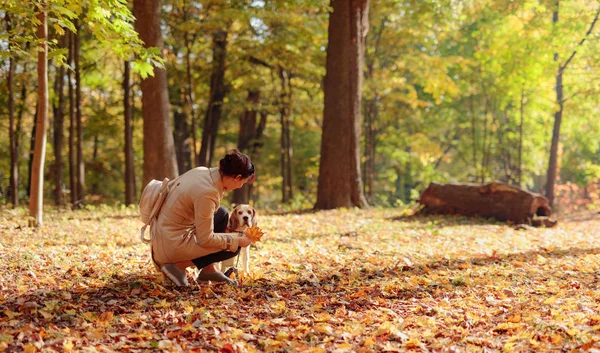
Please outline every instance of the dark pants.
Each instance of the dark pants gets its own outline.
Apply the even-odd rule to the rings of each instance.
[[[222,251],[206,255],[192,260],[195,266],[199,269],[201,269],[213,263],[223,261],[229,259],[238,255],[241,249],[239,246],[236,252]],[[214,216],[214,233],[224,233],[226,229],[228,223],[229,217],[227,210],[223,207],[219,207],[217,211]]]

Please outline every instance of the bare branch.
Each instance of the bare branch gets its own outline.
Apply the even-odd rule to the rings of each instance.
[[[600,8],[599,8],[588,30],[585,35],[582,39],[577,46],[578,47],[582,46],[585,41],[587,38],[591,33],[599,17],[600,13]],[[564,64],[560,66],[560,71],[564,71],[567,67],[576,54],[577,53],[577,49],[575,49],[571,55]]]

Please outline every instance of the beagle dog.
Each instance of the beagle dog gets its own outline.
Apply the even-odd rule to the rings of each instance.
[[[256,225],[256,211],[252,206],[245,204],[240,204],[235,206],[230,215],[228,226],[226,232],[243,232],[250,227]],[[244,272],[249,273],[249,250],[250,246],[241,248],[239,256],[239,266]],[[221,269],[236,267],[237,257],[235,257],[221,262]]]

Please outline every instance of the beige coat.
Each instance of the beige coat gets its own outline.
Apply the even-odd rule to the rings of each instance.
[[[215,168],[198,167],[187,172],[171,182],[170,190],[159,215],[151,230],[152,234],[152,248],[154,261],[160,266],[167,263],[182,262],[224,250],[237,251],[239,244],[239,238],[236,233],[213,233],[214,215],[220,205],[220,201],[223,195],[223,186],[219,170]]]

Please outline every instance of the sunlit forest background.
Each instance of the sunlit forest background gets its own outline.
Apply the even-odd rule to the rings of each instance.
[[[558,147],[555,208],[584,207],[596,203],[600,174],[600,31],[597,21],[598,2],[594,0],[506,0],[496,1],[440,0],[372,0],[368,12],[369,28],[365,46],[361,114],[361,168],[365,195],[370,205],[396,207],[413,203],[430,182],[478,182],[500,181],[545,194],[556,112],[563,114]],[[214,105],[216,89],[220,114],[211,166],[215,166],[227,150],[239,148],[252,156],[258,175],[250,195],[253,205],[266,209],[301,209],[313,206],[316,199],[324,103],[323,89],[328,38],[329,3],[321,0],[264,1],[163,0],[161,18],[170,110],[179,174],[198,165],[208,108]],[[131,108],[136,203],[142,188],[143,130],[140,81],[152,69],[152,60],[133,56],[119,39],[130,35],[132,3],[98,0],[96,12],[88,12],[81,1],[54,2],[48,14],[50,115],[47,145],[44,192],[48,203],[70,204],[68,150],[80,142],[84,178],[81,204],[125,204],[125,99]],[[8,90],[9,58],[13,59],[14,120],[18,173],[18,199],[25,203],[28,198],[37,98],[35,11],[16,0],[0,11],[4,23],[0,29],[0,193],[3,203],[9,203],[10,145]],[[80,87],[81,140],[69,136],[77,133],[69,117],[69,81]],[[64,38],[75,28],[79,44],[77,74]],[[263,123],[260,133],[246,140],[243,119],[250,113]],[[60,178],[56,178],[58,133],[62,134]],[[108,11],[110,2],[122,4],[117,13]],[[557,96],[557,76],[562,80],[562,97]],[[70,14],[81,10],[81,21],[73,21]]]

